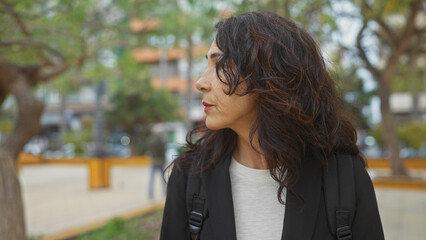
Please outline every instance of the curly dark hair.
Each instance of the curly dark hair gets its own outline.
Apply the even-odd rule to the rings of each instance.
[[[259,147],[258,152],[264,155],[272,177],[280,184],[277,195],[280,202],[283,203],[281,196],[284,188],[291,190],[296,180],[303,161],[311,161],[305,157],[308,151],[323,164],[327,164],[328,157],[333,153],[342,152],[358,155],[365,162],[356,144],[356,130],[348,118],[344,116],[341,100],[336,92],[334,83],[326,69],[325,63],[318,46],[309,34],[293,22],[270,12],[248,12],[216,23],[217,33],[215,40],[218,47],[223,53],[216,66],[216,72],[220,80],[228,86],[227,95],[236,94],[237,87],[244,82],[246,91],[241,94],[257,94],[258,116],[250,131],[250,140],[253,148],[253,136],[257,132]],[[200,172],[207,171],[232,154],[237,142],[237,134],[231,129],[210,130],[203,125],[190,132],[187,136],[187,151],[182,153],[174,162],[178,167],[187,164],[195,164]],[[202,135],[194,142],[194,134]]]

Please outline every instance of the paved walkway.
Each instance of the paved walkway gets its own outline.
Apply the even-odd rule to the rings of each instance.
[[[90,190],[88,186],[88,171],[85,166],[47,165],[39,165],[37,166],[26,166],[22,168],[20,176],[25,204],[27,228],[28,234],[32,236],[43,235],[50,235],[103,220],[111,218],[117,215],[136,210],[153,203],[163,201],[161,178],[158,173],[156,177],[156,194],[154,200],[149,200],[147,196],[147,189],[149,177],[149,167],[131,166],[112,167],[111,178],[111,189]],[[426,191],[386,189],[377,189],[376,192],[382,219],[387,240],[424,240],[426,235]]]
[[[118,215],[141,209],[154,203],[164,201],[160,174],[156,173],[155,195],[153,200],[149,200],[147,191],[150,171],[150,167],[132,166],[127,166],[113,167],[111,171],[111,187],[107,189],[90,190],[88,184],[88,170],[85,166],[65,165],[40,165],[36,166],[26,166],[21,169],[20,177],[24,200],[26,220],[27,232],[30,236],[50,235],[96,222],[111,218]]]
[[[391,189],[376,189],[376,194],[378,201],[379,209],[385,233],[385,240],[424,240],[426,235],[426,191],[405,190]]]

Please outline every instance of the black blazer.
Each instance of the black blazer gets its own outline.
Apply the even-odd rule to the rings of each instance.
[[[302,197],[304,202],[300,201],[291,191],[287,192],[282,240],[330,240],[334,239],[329,230],[322,186],[322,167],[318,160],[312,158],[303,162],[298,180],[294,186],[294,191]],[[200,235],[200,240],[236,240],[236,235],[233,204],[229,172],[230,156],[204,175],[204,186],[209,214],[204,221]],[[354,158],[354,170],[357,207],[352,225],[353,240],[383,240],[384,236],[373,186],[371,180],[359,158]],[[160,240],[190,240],[190,234],[188,228],[188,216],[186,206],[186,196],[187,171],[181,171],[174,167],[169,179]]]

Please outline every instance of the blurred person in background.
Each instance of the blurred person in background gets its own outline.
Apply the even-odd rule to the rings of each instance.
[[[151,168],[149,182],[148,194],[150,199],[154,199],[154,195],[155,177],[157,171],[162,176],[164,171],[166,151],[166,138],[165,134],[153,132],[148,140],[148,146],[146,154],[147,156],[151,157],[152,162],[151,164]],[[163,191],[165,194],[166,187],[165,183],[166,182],[162,181]]]
[[[165,240],[212,240],[260,240],[305,240],[309,239],[324,240],[338,239],[377,240],[384,239],[382,227],[373,186],[365,168],[365,161],[356,144],[356,130],[342,111],[341,103],[317,45],[310,35],[293,22],[273,13],[263,12],[250,12],[223,20],[216,24],[217,34],[206,56],[208,64],[206,71],[196,83],[197,89],[202,92],[206,116],[205,125],[195,129],[188,135],[187,150],[179,155],[173,164],[168,186],[160,239]],[[338,195],[339,201],[334,203],[339,211],[335,211],[329,200],[331,194]],[[335,172],[347,181],[336,179],[330,183],[327,179]],[[340,204],[341,198],[346,200],[357,209],[346,209],[346,204]],[[203,133],[201,138],[192,143],[193,135]]]

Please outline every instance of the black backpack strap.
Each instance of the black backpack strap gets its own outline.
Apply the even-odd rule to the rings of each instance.
[[[354,176],[352,155],[338,155],[332,155],[328,162],[328,166],[323,168],[323,182],[326,207],[327,214],[330,231],[338,240],[351,240],[352,238],[351,226],[356,208],[355,183]]]
[[[192,204],[192,208],[189,217],[189,228],[191,235],[192,240],[198,240],[202,225],[203,224],[204,216],[203,214],[204,210],[205,199],[201,198],[200,196],[194,195],[193,197]]]
[[[202,227],[203,221],[207,216],[206,200],[204,196],[204,190],[201,181],[200,176],[192,173],[192,169],[189,174],[188,179],[186,193],[186,202],[189,219],[188,217],[188,224],[191,235],[191,240],[198,240],[200,232]]]

